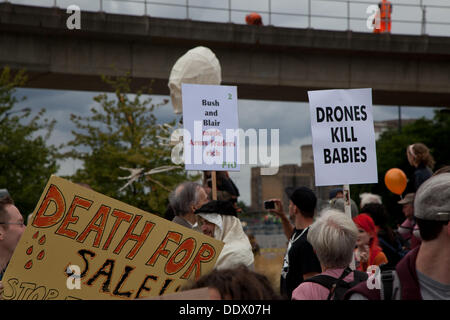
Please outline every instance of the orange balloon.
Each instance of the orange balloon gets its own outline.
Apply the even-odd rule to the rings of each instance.
[[[392,168],[387,171],[385,175],[385,184],[388,189],[395,194],[400,195],[403,193],[406,188],[407,184],[407,178],[404,172],[400,169],[396,168]]]

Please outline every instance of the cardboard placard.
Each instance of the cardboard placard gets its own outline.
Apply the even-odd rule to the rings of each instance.
[[[72,299],[129,299],[142,298],[176,292],[187,280],[196,279],[212,270],[223,247],[222,242],[96,192],[52,175],[33,213],[32,220],[25,230],[3,277],[3,299],[29,300]]]
[[[312,133],[315,174],[315,186],[321,186],[347,184],[353,184],[378,183],[376,151],[372,109],[372,94],[371,89],[349,89],[347,90],[328,90],[308,91],[310,110]]]
[[[237,101],[237,87],[233,86],[186,84],[182,83],[182,90],[183,115],[184,137],[184,146],[185,170],[214,171],[240,171],[239,150],[239,131]]]

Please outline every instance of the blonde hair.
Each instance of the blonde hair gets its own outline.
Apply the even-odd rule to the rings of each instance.
[[[414,164],[418,165],[422,164],[431,169],[433,169],[435,163],[434,159],[430,153],[429,149],[425,144],[421,143],[415,143],[408,146],[407,151],[413,158]]]
[[[333,209],[325,209],[317,219],[310,227],[307,237],[308,242],[312,245],[321,264],[328,268],[339,268],[348,266],[352,260],[353,252],[356,242],[358,234],[358,230],[352,219],[340,211]]]

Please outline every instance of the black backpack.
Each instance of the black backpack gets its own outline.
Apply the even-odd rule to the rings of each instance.
[[[351,270],[348,266],[339,278],[335,278],[327,275],[317,275],[307,279],[303,282],[310,282],[317,283],[330,290],[327,300],[343,300],[346,291],[363,281],[367,281],[368,277],[367,273],[361,271],[355,270]],[[354,280],[351,282],[347,282],[343,280],[343,279],[352,272],[354,273]]]

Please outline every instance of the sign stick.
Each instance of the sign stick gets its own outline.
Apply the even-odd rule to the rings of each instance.
[[[212,181],[212,200],[217,200],[217,184],[216,175],[216,171],[212,171],[211,173]]]
[[[345,210],[345,214],[351,218],[352,218],[351,210],[350,193],[350,189],[349,184],[344,184],[343,187]],[[350,264],[350,268],[353,270],[357,269],[356,268],[355,264],[355,260],[354,255]]]

